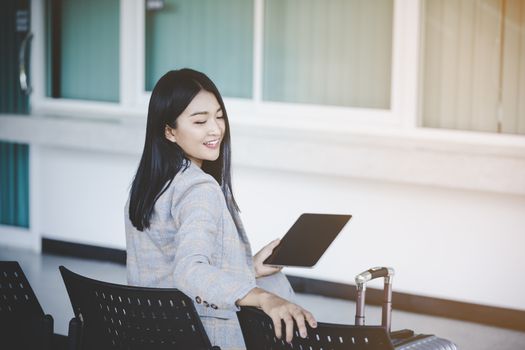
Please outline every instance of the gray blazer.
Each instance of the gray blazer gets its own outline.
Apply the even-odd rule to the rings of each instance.
[[[130,285],[153,287],[178,288],[192,299],[212,344],[220,346],[223,350],[246,349],[236,315],[239,308],[234,303],[243,297],[254,287],[259,286],[289,300],[294,298],[293,290],[285,276],[281,273],[255,280],[252,254],[249,242],[238,214],[234,213],[239,228],[238,230],[227,207],[225,198],[217,181],[194,164],[190,164],[189,168],[178,173],[167,189],[156,202],[150,221],[150,228],[140,232],[130,222],[128,213],[129,199],[125,207],[125,217],[127,256],[127,278]]]

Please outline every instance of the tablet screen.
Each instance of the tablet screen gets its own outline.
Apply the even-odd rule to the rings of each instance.
[[[332,242],[350,219],[352,215],[318,214],[302,214],[293,225],[282,239],[278,246],[274,249],[272,254],[264,262],[264,264],[272,265],[285,266],[310,267],[314,266]]]

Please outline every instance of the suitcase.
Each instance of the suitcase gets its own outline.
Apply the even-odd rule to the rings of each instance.
[[[415,334],[414,331],[406,329],[399,331],[391,332],[392,298],[392,280],[395,272],[393,268],[385,267],[376,267],[363,272],[359,274],[355,277],[356,289],[356,305],[355,326],[365,326],[365,307],[366,283],[377,278],[384,278],[384,283],[382,313],[382,320],[381,324],[387,331],[396,350],[457,350],[457,346],[452,342],[434,335],[420,334]]]

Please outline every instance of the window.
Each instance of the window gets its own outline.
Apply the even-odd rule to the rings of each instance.
[[[393,0],[328,0],[267,0],[265,10],[263,94],[263,100],[287,102],[390,109],[392,47]]]
[[[47,8],[47,97],[117,102],[119,98],[119,0],[92,0],[88,1],[68,0],[48,0],[46,4]]]
[[[46,96],[65,99],[119,102],[119,82],[124,85],[124,105],[134,108],[139,97],[151,90],[158,79],[169,70],[187,67],[203,71],[216,83],[224,96],[255,101],[391,110],[394,1],[390,0],[252,0],[165,0],[161,2],[129,2],[122,0],[48,0],[46,4],[47,36],[47,63]],[[138,27],[139,32],[130,37],[130,18]],[[119,35],[119,19],[128,30]],[[138,13],[143,13],[144,22],[135,20]],[[140,67],[138,76],[129,69]]]
[[[261,70],[263,100],[271,101],[389,109],[390,103],[393,4],[391,0],[368,1],[364,0],[335,0],[327,2],[320,0],[264,0],[263,23],[262,67],[254,67]],[[252,98],[252,89],[254,70],[253,62],[254,30],[254,2],[243,0],[216,1],[212,0],[167,0],[161,10],[146,11],[146,90],[151,90],[160,76],[170,69],[189,67],[204,71],[215,81],[225,96],[231,97]]]
[[[147,10],[146,15],[146,41],[145,45],[146,65],[146,90],[151,91],[159,78],[169,70],[187,67],[205,72],[217,85],[223,95],[229,97],[251,98],[252,94],[253,46],[253,2],[244,0],[166,0],[163,8],[158,10]]]
[[[425,0],[424,5],[424,29],[422,103],[423,126],[440,128],[525,134],[525,3],[521,0]]]
[[[215,81],[230,107],[262,118],[273,116],[274,120],[288,116],[297,121],[317,122],[320,115],[351,125],[437,128],[525,134],[525,2],[518,0],[254,0],[166,0],[162,1],[92,0],[48,0],[46,4],[48,33],[47,57],[48,63],[47,96],[77,100],[69,103],[56,102],[57,108],[99,108],[110,113],[143,115],[150,92],[157,80],[168,70],[188,67],[203,71]],[[112,105],[82,103],[78,100],[119,102]],[[34,100],[38,104],[49,106],[49,101]]]

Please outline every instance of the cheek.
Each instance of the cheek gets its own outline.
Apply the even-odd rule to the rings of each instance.
[[[183,127],[179,128],[178,133],[178,139],[181,142],[188,144],[199,142],[202,138],[202,133],[199,128],[195,127],[191,125],[186,125]]]

